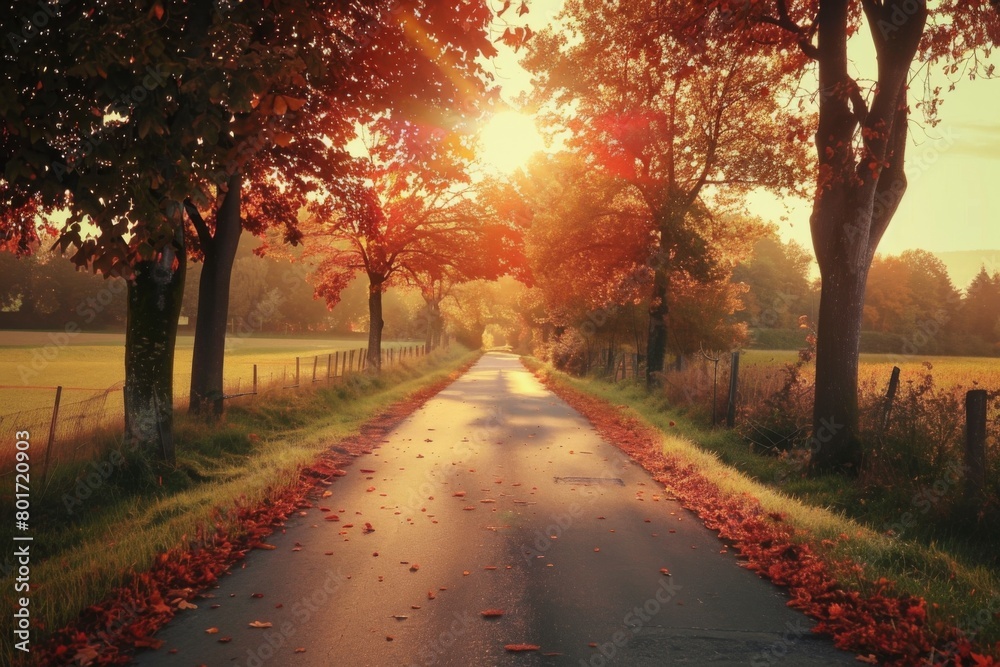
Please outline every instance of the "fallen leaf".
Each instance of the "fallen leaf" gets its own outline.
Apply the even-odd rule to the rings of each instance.
[[[226,636],[224,637],[220,637],[217,641],[220,643],[228,643],[232,641],[232,637]]]
[[[302,653],[306,652],[306,649],[302,647],[298,647],[294,649],[294,653]]]
[[[419,564],[414,563],[414,564],[410,566],[409,570],[412,572],[417,572],[420,568]]]
[[[538,651],[540,648],[540,646],[531,644],[509,644],[505,645],[505,650],[512,652],[519,652]]]
[[[504,615],[504,610],[500,609],[486,609],[481,612],[481,615],[485,618],[493,618],[500,617]]]
[[[249,627],[264,629],[262,628],[268,628],[272,627],[272,623],[270,622],[253,621],[249,623]]]

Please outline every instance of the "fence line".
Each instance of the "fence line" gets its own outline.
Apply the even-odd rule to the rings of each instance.
[[[51,466],[80,462],[102,454],[92,435],[108,429],[124,429],[124,407],[122,401],[108,400],[110,395],[123,391],[124,382],[119,382],[82,400],[68,402],[61,387],[33,387],[37,389],[50,389],[55,392],[52,407],[31,409],[0,415],[0,478],[10,475],[14,469],[13,445],[16,431],[30,431],[36,443],[47,442],[42,453],[34,446],[32,453],[43,462],[39,475],[43,479]],[[296,375],[294,384],[288,385],[284,370],[289,362],[264,361],[252,364],[252,383],[249,391],[242,391],[242,376],[225,388],[223,399],[228,400],[286,389],[292,389],[336,382],[353,373],[363,372],[366,368],[367,348],[320,353],[309,357],[295,356]],[[423,344],[414,344],[382,351],[382,368],[388,368],[408,360],[414,360],[428,354]],[[276,377],[272,372],[266,381],[259,370],[259,366],[280,364],[284,367],[282,377]],[[311,381],[301,382],[302,363],[308,365],[311,358]],[[189,395],[174,395],[174,410],[182,410]],[[319,375],[321,364],[325,364],[326,374]]]

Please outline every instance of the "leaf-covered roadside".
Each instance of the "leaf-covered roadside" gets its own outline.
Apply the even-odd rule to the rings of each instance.
[[[661,432],[611,405],[571,387],[531,365],[539,380],[590,421],[601,435],[641,465],[722,538],[735,547],[744,566],[788,589],[789,605],[817,621],[814,632],[829,634],[839,648],[856,653],[859,660],[870,664],[921,665],[925,664],[990,666],[999,664],[1000,644],[993,647],[977,646],[953,626],[929,621],[926,599],[897,592],[890,580],[866,581],[861,566],[826,556],[827,541],[811,545],[809,533],[786,522],[783,514],[765,511],[756,499],[748,495],[726,494],[693,465],[663,452]],[[873,593],[864,594],[840,584],[839,578],[847,575],[864,582]]]
[[[344,474],[341,469],[355,458],[376,448],[390,430],[463,373],[476,361],[474,357],[443,378],[394,403],[359,428],[357,433],[334,443],[311,465],[302,469],[294,483],[282,489],[275,489],[267,501],[253,506],[238,502],[230,512],[218,514],[214,525],[199,532],[188,543],[160,555],[146,571],[137,572],[128,584],[101,601],[87,608],[76,621],[57,631],[30,656],[33,661],[20,664],[96,666],[127,664],[135,648],[157,648],[163,643],[152,636],[179,611],[192,603],[200,604],[200,592],[210,586],[253,548],[269,548],[264,540],[291,515],[313,505],[312,494]]]

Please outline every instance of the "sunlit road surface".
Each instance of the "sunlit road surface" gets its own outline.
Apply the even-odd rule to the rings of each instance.
[[[781,590],[739,566],[733,552],[662,490],[640,467],[598,437],[588,422],[545,388],[512,355],[491,353],[401,424],[374,453],[360,457],[328,488],[332,493],[267,540],[276,550],[256,550],[193,610],[183,611],[157,635],[165,645],[137,656],[140,665],[276,666],[503,665],[810,665],[855,664],[852,655],[835,650],[829,640],[810,634],[808,619],[787,607]],[[507,644],[536,644],[540,650],[512,654]],[[502,610],[502,616],[483,617],[485,610]]]

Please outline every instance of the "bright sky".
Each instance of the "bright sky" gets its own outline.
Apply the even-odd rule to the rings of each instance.
[[[897,254],[907,249],[921,248],[935,252],[966,250],[1000,250],[1000,119],[995,112],[1000,80],[959,81],[954,91],[944,93],[944,102],[940,108],[941,123],[935,128],[923,128],[914,123],[911,127],[911,142],[907,155],[908,190],[879,248],[882,253]],[[782,237],[794,239],[811,250],[808,220],[811,206],[807,201],[776,202],[772,196],[755,196],[751,201],[752,212],[779,224]],[[519,57],[498,42],[501,54],[491,66],[503,90],[502,97],[510,103],[522,92],[530,89],[530,76],[518,63]],[[552,22],[563,0],[532,0],[527,18],[532,30],[540,30]],[[983,259],[989,264],[994,254],[989,253]],[[868,40],[868,34],[860,33],[858,39]]]

